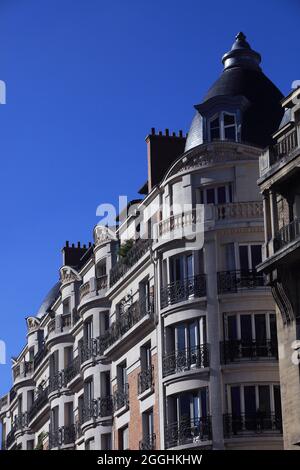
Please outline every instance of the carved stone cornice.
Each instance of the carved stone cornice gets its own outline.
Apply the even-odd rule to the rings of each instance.
[[[94,242],[96,247],[106,243],[108,243],[112,241],[116,241],[117,239],[116,235],[114,231],[108,227],[101,225],[96,225],[94,229]]]
[[[76,281],[80,281],[82,280],[81,277],[75,269],[69,266],[63,266],[60,270],[60,278],[62,286]]]
[[[36,317],[32,316],[26,317],[26,321],[28,333],[30,333],[38,329],[40,325],[40,319]]]

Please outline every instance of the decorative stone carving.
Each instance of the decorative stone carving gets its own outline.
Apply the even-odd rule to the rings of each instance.
[[[69,266],[63,266],[60,270],[60,278],[62,285],[77,281],[81,281],[81,277],[80,276],[76,270]]]
[[[96,225],[94,229],[94,240],[95,246],[98,246],[108,242],[118,240],[114,231],[108,227],[101,225]]]
[[[26,318],[26,321],[28,332],[32,332],[34,330],[38,329],[40,324],[40,319],[36,317],[31,316]]]

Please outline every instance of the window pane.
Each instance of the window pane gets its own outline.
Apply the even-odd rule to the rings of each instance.
[[[179,400],[180,416],[181,420],[182,418],[186,418],[190,419],[190,397],[188,394],[184,393],[185,394],[180,395]]]
[[[274,401],[275,415],[278,421],[281,422],[281,414],[282,416],[281,409],[281,401],[280,390],[280,386],[278,385],[274,385],[273,390],[274,388]]]
[[[215,190],[212,188],[207,190],[207,204],[213,203],[214,205],[215,201]]]
[[[256,338],[256,342],[261,344],[265,344],[266,340],[266,319],[264,314],[255,314],[255,328]]]
[[[225,127],[224,132],[224,136],[226,140],[236,141],[236,130],[235,126],[231,126],[229,127]]]
[[[207,395],[207,388],[202,388],[200,392],[201,406],[201,415],[202,417],[206,417],[208,413]]]
[[[197,324],[198,323],[194,322],[190,324],[189,325],[189,346],[190,348],[194,348],[197,346],[198,342],[198,331]]]
[[[240,269],[243,271],[247,271],[249,270],[248,251],[248,246],[239,246],[240,265]]]
[[[216,118],[210,122],[210,125],[211,129],[215,128],[219,128],[219,117]]]
[[[180,351],[184,350],[186,348],[185,335],[185,326],[183,325],[179,325],[177,328],[177,350]]]
[[[234,243],[229,243],[225,245],[226,255],[226,269],[229,270],[236,270],[235,255]]]
[[[218,200],[218,204],[225,204],[226,202],[226,190],[225,186],[222,186],[217,188]]]
[[[245,386],[244,389],[245,410],[245,415],[250,417],[251,416],[255,416],[256,412],[256,407],[255,390],[255,386]]]
[[[224,123],[225,127],[227,125],[231,125],[235,124],[235,116],[230,114],[224,113]]]
[[[186,259],[186,265],[187,273],[186,273],[188,278],[193,276],[193,257],[192,255],[188,255]]]
[[[238,386],[233,386],[235,387],[231,387],[231,401],[232,415],[234,416],[238,416],[241,414],[240,397],[240,387]]]
[[[211,139],[211,141],[220,139],[220,133],[219,129],[211,129],[210,135]]]
[[[262,254],[261,245],[252,245],[251,248],[252,267],[253,270],[257,265],[261,263],[262,259]]]
[[[270,414],[270,388],[268,385],[258,386],[259,392],[259,411],[268,415]]]
[[[242,341],[247,342],[252,341],[252,332],[251,319],[251,315],[240,315],[241,329],[241,337]]]
[[[237,338],[237,323],[236,316],[231,315],[227,317],[228,333],[228,339],[231,340],[236,340]]]
[[[276,318],[275,314],[271,314],[269,315],[270,321],[270,333],[271,339],[273,342],[277,342],[277,331],[276,322]]]

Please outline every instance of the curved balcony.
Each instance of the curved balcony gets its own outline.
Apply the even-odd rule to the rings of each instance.
[[[49,395],[55,393],[55,392],[58,393],[61,389],[66,387],[66,381],[64,375],[64,371],[60,371],[55,374],[49,377],[49,385],[48,389],[49,391]]]
[[[209,367],[209,344],[203,344],[195,347],[176,351],[163,357],[162,362],[163,377],[165,377],[173,374],[180,373],[193,369],[200,369]]]
[[[29,419],[28,418],[28,413],[26,412],[24,412],[19,414],[15,417],[14,424],[15,433],[17,433],[19,431],[23,431],[27,428],[28,428]]]
[[[192,419],[183,419],[178,422],[170,424],[165,427],[165,446],[168,450],[168,448],[173,448],[179,446],[195,446],[200,445],[204,442],[211,441],[212,439],[211,419],[210,415],[205,417],[200,417]]]
[[[254,414],[241,414],[237,415],[229,414],[225,414],[223,418],[224,426],[224,438],[255,436],[278,435],[282,435],[282,417],[273,413],[258,412]]]
[[[100,418],[104,418],[111,417],[113,413],[113,399],[110,395],[106,397],[104,397],[92,400],[83,407],[82,411],[81,426],[91,420],[95,421]]]
[[[143,439],[139,441],[139,449],[142,450],[155,450],[156,448],[156,435],[157,434],[153,433],[149,435],[144,437]]]
[[[218,294],[236,293],[240,292],[244,290],[250,290],[260,288],[266,288],[265,281],[264,277],[262,273],[258,273],[255,269],[247,270],[237,270],[218,272]]]
[[[46,340],[48,341],[52,339],[53,339],[53,337],[65,334],[69,334],[72,324],[71,314],[69,313],[70,314],[56,315],[55,318],[51,319],[48,325],[47,331],[47,335]]]
[[[83,284],[80,288],[80,302],[87,299],[90,296],[104,296],[106,291],[108,287],[108,279],[107,275],[102,275],[104,276],[96,277],[98,278],[93,277]]]
[[[13,367],[13,376],[15,384],[23,380],[27,380],[31,378],[34,370],[34,366],[33,361],[23,361]]]
[[[273,340],[257,341],[232,340],[228,340],[220,343],[221,357],[221,362],[224,364],[242,362],[249,362],[261,360],[274,361],[278,361],[278,346],[277,342]]]
[[[49,449],[58,448],[62,447],[63,446],[67,446],[74,445],[76,438],[76,428],[74,424],[67,426],[63,426],[55,430],[51,430],[51,428],[49,428]]]
[[[160,293],[161,304],[161,308],[165,308],[172,305],[195,298],[200,298],[206,296],[206,276],[203,274],[200,274],[181,280],[176,281],[169,284],[165,287],[162,287]]]
[[[73,380],[80,376],[80,371],[81,363],[80,356],[76,356],[67,367],[63,370],[64,376],[64,383],[70,384],[69,383],[75,381]]]

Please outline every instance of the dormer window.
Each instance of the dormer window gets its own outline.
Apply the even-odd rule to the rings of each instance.
[[[237,140],[236,123],[236,119],[234,114],[225,112],[221,112],[218,116],[215,116],[209,120],[209,141],[220,140],[226,140],[235,141]]]

